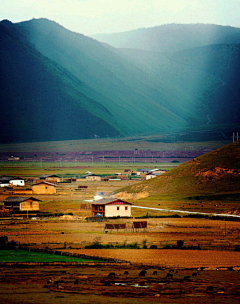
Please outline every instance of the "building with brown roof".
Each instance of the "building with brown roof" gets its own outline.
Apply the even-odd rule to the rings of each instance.
[[[115,217],[131,217],[131,203],[118,199],[111,197],[112,198],[107,198],[98,200],[94,202],[92,202],[92,216]]]
[[[10,212],[29,211],[39,211],[39,204],[40,200],[37,199],[32,197],[8,197],[3,201],[4,205],[4,208],[9,210]]]
[[[42,180],[52,183],[58,183],[62,180],[61,179],[58,175],[52,174],[53,175],[49,174],[47,174],[39,176],[39,179]]]
[[[36,184],[32,185],[32,190],[33,194],[55,194],[56,192],[56,184],[51,183],[49,182],[43,181],[41,182],[40,182]]]

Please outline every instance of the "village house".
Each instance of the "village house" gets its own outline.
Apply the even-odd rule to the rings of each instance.
[[[151,171],[147,173],[146,176],[146,180],[154,178],[161,175],[166,172],[168,171],[164,170],[161,170],[158,169],[154,170],[149,170]]]
[[[143,174],[147,174],[151,169],[137,169],[137,175],[139,176]]]
[[[118,199],[111,197],[113,198],[106,198],[98,200],[92,203],[92,215],[93,217],[97,216],[110,217],[131,217],[131,203]]]
[[[56,192],[56,184],[51,183],[49,182],[43,181],[41,182],[40,182],[36,184],[32,185],[32,193],[35,194],[55,194]]]
[[[0,180],[0,186],[2,187],[17,186],[21,186],[21,187],[25,186],[25,181],[24,179],[19,177],[15,177],[5,176],[6,177],[1,177]]]
[[[44,174],[46,175],[39,176],[39,179],[42,180],[52,183],[58,183],[62,180],[61,179],[58,175]]]
[[[101,181],[101,176],[96,175],[92,173],[86,175],[82,178],[85,178],[85,180],[90,181]]]
[[[11,212],[17,212],[21,211],[25,212],[30,211],[39,211],[39,202],[41,201],[32,197],[9,197],[4,200],[3,199],[4,207],[4,208],[9,210]]]

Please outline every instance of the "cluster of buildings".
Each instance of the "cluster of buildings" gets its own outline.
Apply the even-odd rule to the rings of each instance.
[[[5,176],[0,178],[0,188],[2,188],[2,194],[10,194],[16,196],[9,196],[3,200],[3,204],[0,208],[0,215],[4,216],[9,214],[32,212],[39,212],[40,208],[38,203],[42,201],[33,197],[19,196],[16,195],[49,194],[55,194],[56,190],[57,182],[61,180],[58,176],[54,175],[44,175],[37,178],[31,181],[32,183],[31,187],[26,188],[25,179],[18,177]]]
[[[0,187],[2,194],[8,194],[12,195],[3,200],[3,204],[0,208],[0,215],[21,212],[39,212],[39,204],[40,200],[33,197],[30,195],[44,195],[55,194],[56,192],[57,183],[64,182],[58,175],[45,174],[36,178],[29,178],[28,180],[27,187],[24,179],[19,177],[14,177],[8,176],[0,177]],[[105,198],[99,197],[97,200],[91,201],[92,209],[92,216],[94,217],[98,216],[109,217],[131,217],[131,203],[111,197]],[[135,176],[147,180],[153,178],[154,178],[166,172],[165,170],[155,169],[139,169],[134,173],[129,169],[125,169],[124,174],[120,173],[115,173],[113,177],[106,180],[121,180],[131,176]],[[85,175],[81,176],[80,180],[84,179],[87,181],[99,181],[107,179],[88,171]],[[74,179],[75,182],[78,179]]]
[[[104,180],[102,181],[121,180],[125,180],[137,178],[141,178],[141,180],[146,180],[157,177],[158,176],[166,172],[166,170],[156,169],[138,169],[136,170],[138,171],[134,172],[129,169],[125,169],[124,172],[124,174],[120,173],[114,173],[114,175],[112,176],[106,176],[102,177],[98,175],[93,174],[93,173],[88,171],[82,178],[89,181],[99,181]]]

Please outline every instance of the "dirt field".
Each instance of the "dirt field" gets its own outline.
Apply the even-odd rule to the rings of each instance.
[[[240,302],[239,283],[240,274],[236,271],[185,270],[161,269],[157,267],[145,267],[146,272],[144,276],[139,276],[140,272],[143,268],[132,266],[123,267],[119,266],[108,267],[103,265],[95,266],[82,266],[59,267],[53,266],[44,267],[36,266],[21,268],[2,268],[0,274],[0,299],[2,303],[107,303],[131,303],[135,304],[154,303],[193,303],[200,304],[204,301],[207,303],[230,303],[234,304]]]
[[[65,215],[65,220],[49,219],[39,221],[33,220],[18,220],[0,221],[0,236],[7,235],[9,240],[22,243],[32,247],[47,248],[83,249],[86,245],[97,241],[103,244],[121,244],[125,242],[127,244],[137,242],[141,248],[145,242],[148,248],[152,245],[156,245],[158,249],[162,249],[167,246],[176,246],[178,240],[184,241],[184,246],[190,249],[191,246],[198,247],[204,252],[207,250],[214,250],[214,255],[220,251],[235,251],[236,247],[240,244],[240,222],[228,221],[216,221],[204,219],[178,218],[150,219],[146,219],[148,223],[148,228],[134,233],[131,228],[133,221],[140,221],[136,219],[115,220],[107,221],[113,223],[126,223],[127,229],[119,231],[113,230],[109,230],[104,232],[105,222],[89,222],[79,219],[74,221],[72,216],[66,217]],[[176,250],[170,249],[165,252],[173,252]],[[166,261],[167,264],[171,264],[171,261]],[[189,250],[183,250],[186,254]],[[128,254],[128,249],[125,253]]]
[[[0,236],[7,235],[9,240],[19,242],[31,248],[57,248],[58,250],[130,261],[132,266],[81,266],[34,266],[22,267],[18,266],[8,267],[2,267],[0,273],[0,302],[5,303],[50,303],[55,304],[60,303],[125,303],[137,304],[152,303],[162,303],[181,304],[190,302],[200,304],[204,301],[208,303],[229,303],[236,304],[240,302],[240,295],[239,291],[240,283],[240,253],[235,251],[236,246],[240,244],[240,222],[229,221],[217,221],[202,219],[180,218],[146,219],[148,223],[148,229],[134,233],[130,228],[134,219],[124,219],[109,222],[126,223],[128,227],[127,231],[113,231],[103,232],[105,222],[90,222],[70,216],[66,216],[61,219],[23,220],[0,220]],[[148,248],[152,245],[162,248],[176,245],[177,240],[184,240],[184,246],[200,246],[203,250],[151,249],[83,249],[86,245],[97,241],[103,244],[116,244],[137,242],[141,248],[145,241]],[[139,277],[139,273],[142,268],[147,270],[146,277]],[[111,272],[116,274],[112,277],[107,277]],[[128,271],[129,275],[124,275],[124,271]],[[201,267],[205,267],[204,271],[200,271]],[[157,275],[153,275],[153,271],[157,271]]]

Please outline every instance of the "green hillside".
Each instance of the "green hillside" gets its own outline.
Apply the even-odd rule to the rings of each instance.
[[[2,130],[0,137],[1,142],[31,141],[50,140],[60,140],[86,138],[93,138],[95,134],[99,136],[115,136],[121,134],[113,124],[113,118],[109,111],[93,99],[87,97],[84,93],[91,90],[80,81],[68,72],[59,66],[54,62],[44,57],[33,48],[17,39],[16,34],[0,24],[0,64],[1,68],[0,89],[1,108],[0,115]]]
[[[147,191],[152,198],[157,197],[163,199],[170,197],[180,199],[202,197],[200,199],[214,197],[223,199],[227,197],[236,195],[240,196],[240,191],[239,187],[240,179],[240,141],[222,147],[209,153],[203,155],[177,167],[160,176],[150,180],[145,181],[123,189],[118,192],[137,193]]]

